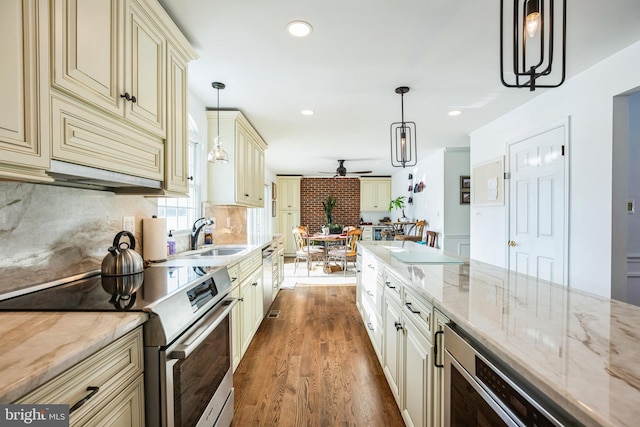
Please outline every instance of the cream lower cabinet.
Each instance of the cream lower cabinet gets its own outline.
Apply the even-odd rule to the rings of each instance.
[[[241,354],[244,355],[253,338],[258,327],[262,320],[262,272],[259,270],[249,276],[240,286],[240,304],[242,340],[241,350]]]
[[[280,211],[278,214],[278,230],[284,237],[284,252],[286,256],[295,256],[296,252],[296,243],[291,229],[300,225],[300,211]]]
[[[434,349],[433,372],[433,427],[444,427],[444,345],[443,341],[444,335],[444,325],[448,323],[449,319],[437,309],[434,309],[432,328],[434,333],[433,338]]]
[[[54,181],[44,172],[50,165],[49,128],[49,20],[47,0],[3,0],[0,4],[0,50],[2,82],[0,86],[0,179],[46,182]]]
[[[384,299],[383,330],[383,370],[395,400],[399,407],[402,408],[402,398],[401,394],[402,390],[402,359],[403,355],[402,351],[403,345],[402,322],[402,313],[399,301],[395,300],[391,295],[385,295]]]
[[[300,192],[301,176],[296,176],[292,177],[288,176],[277,176],[277,195],[276,202],[278,222],[278,232],[284,236],[284,253],[288,256],[295,256],[296,250],[296,244],[292,232],[292,228],[300,225]]]
[[[90,395],[86,402],[70,413],[70,426],[94,426],[141,427],[145,425],[144,412],[143,352],[142,327],[139,327],[75,365],[14,403],[31,404],[66,404],[72,407]],[[87,387],[99,387],[95,393]]]
[[[435,388],[434,353],[432,342],[433,307],[415,294],[391,271],[385,269],[382,281],[384,285],[375,290],[383,289],[383,296],[380,303],[382,307],[382,335],[381,340],[382,358],[381,362],[386,379],[407,426],[432,427],[436,416],[434,405],[437,393],[437,404],[441,406],[440,391]],[[361,274],[361,280],[367,280],[367,252],[363,250]],[[368,293],[363,282],[361,299],[365,308]],[[374,348],[376,344],[370,332]]]

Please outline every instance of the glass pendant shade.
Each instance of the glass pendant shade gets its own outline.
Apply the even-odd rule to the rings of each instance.
[[[229,160],[227,152],[222,148],[222,142],[220,137],[215,137],[215,143],[214,148],[208,154],[208,161],[212,163],[216,163],[221,164],[228,163]]]
[[[217,82],[213,82],[212,87],[217,90],[217,131],[213,149],[207,154],[208,162],[213,163],[221,164],[228,163],[229,157],[227,153],[223,148],[222,144],[222,140],[220,137],[220,107],[219,96],[220,90],[226,87],[224,83]]]

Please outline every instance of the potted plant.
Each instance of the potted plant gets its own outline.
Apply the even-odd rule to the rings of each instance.
[[[402,214],[401,220],[407,219],[404,211],[405,205],[405,201],[406,197],[404,196],[399,196],[396,198],[391,200],[389,206],[388,211],[391,212],[394,208],[397,209],[401,210]]]
[[[330,230],[333,224],[332,220],[332,215],[333,207],[334,209],[336,203],[336,199],[332,196],[328,196],[326,200],[322,202],[323,207],[325,214],[326,222],[326,226],[330,228]]]

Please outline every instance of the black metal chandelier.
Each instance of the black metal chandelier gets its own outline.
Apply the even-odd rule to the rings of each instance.
[[[500,67],[502,84],[507,87],[528,88],[533,91],[537,88],[551,88],[560,86],[565,81],[566,47],[566,0],[500,0]],[[560,65],[552,63],[558,56],[561,61]]]
[[[405,122],[404,117],[404,107],[403,100],[404,94],[410,90],[409,87],[402,86],[395,89],[396,93],[401,95],[401,122],[396,122],[392,123],[390,128],[391,144],[391,163],[393,167],[398,167],[415,166],[417,162],[416,126],[414,122]]]

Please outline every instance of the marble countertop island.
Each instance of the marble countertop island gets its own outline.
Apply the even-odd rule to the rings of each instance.
[[[361,242],[358,244],[407,282],[411,288],[449,317],[454,322],[578,420],[586,425],[619,426],[637,426],[640,418],[640,308],[584,292],[546,283],[477,261],[465,260],[463,264],[409,264],[400,261],[393,253],[398,251],[417,252],[434,250],[411,242]]]
[[[0,403],[10,403],[53,378],[100,349],[147,321],[147,314],[140,312],[123,313],[103,312],[0,312],[0,346],[1,350],[0,365]]]

